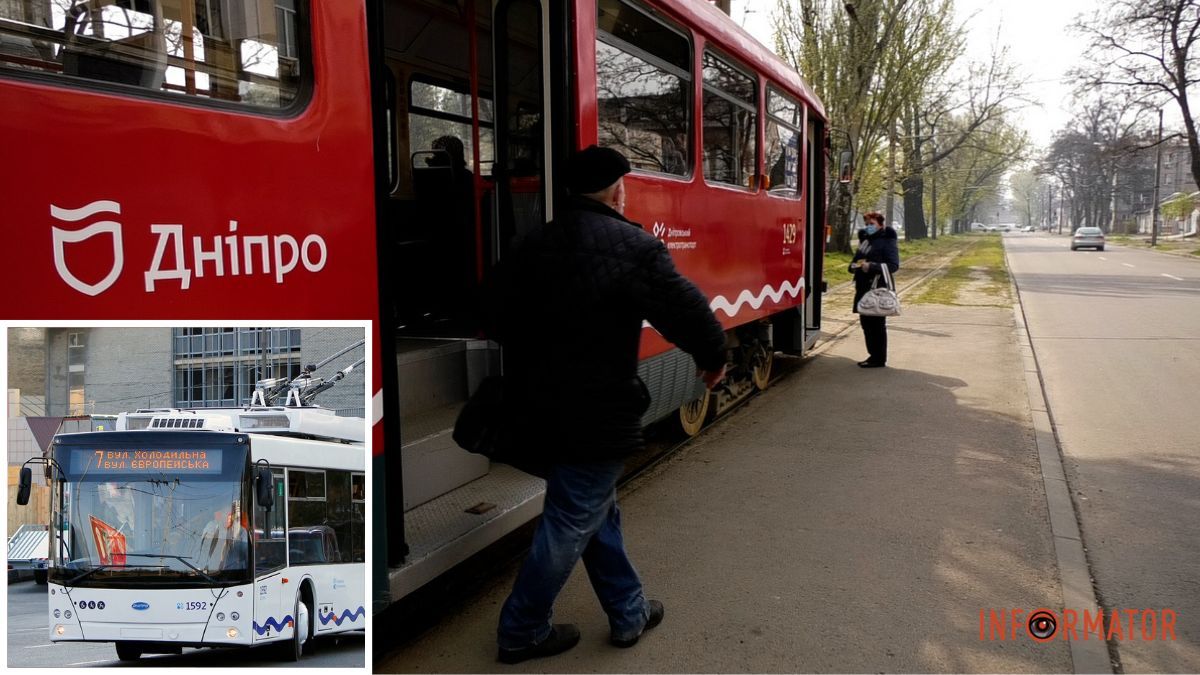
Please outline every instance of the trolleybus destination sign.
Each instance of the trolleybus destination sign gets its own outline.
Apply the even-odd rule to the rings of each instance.
[[[147,449],[143,450],[129,449],[112,450],[96,449],[73,449],[71,453],[69,466],[72,474],[83,475],[90,473],[127,473],[171,471],[175,473],[221,474],[222,452],[203,449]]]

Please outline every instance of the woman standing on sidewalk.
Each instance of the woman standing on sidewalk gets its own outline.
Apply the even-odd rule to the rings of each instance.
[[[886,264],[893,275],[900,267],[897,234],[893,228],[886,226],[884,216],[877,211],[864,214],[865,229],[859,232],[860,243],[850,265],[850,271],[854,273],[856,289],[853,312],[858,313],[858,302],[872,287],[876,279],[882,275],[882,266]],[[860,321],[869,357],[857,364],[861,367],[866,368],[885,367],[887,359],[886,317],[860,315]]]

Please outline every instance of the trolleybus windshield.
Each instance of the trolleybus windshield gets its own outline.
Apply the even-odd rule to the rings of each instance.
[[[58,524],[61,536],[52,547],[51,582],[79,586],[123,586],[128,585],[213,586],[247,582],[251,576],[250,509],[246,445],[188,445],[196,434],[179,434],[179,444],[145,446],[126,444],[108,446],[57,444],[54,456],[61,473],[54,482],[52,522]]]

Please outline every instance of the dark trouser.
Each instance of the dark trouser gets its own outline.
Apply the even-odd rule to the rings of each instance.
[[[869,361],[876,363],[887,363],[887,344],[886,317],[878,316],[866,316],[860,315],[860,322],[864,336],[867,350],[869,354]]]
[[[553,603],[577,562],[582,559],[596,595],[608,616],[613,638],[630,639],[640,634],[648,618],[648,608],[639,578],[625,551],[614,487],[623,470],[623,461],[608,461],[589,464],[557,465],[549,472],[542,519],[534,535],[530,551],[516,579],[512,592],[502,608],[498,631],[499,646],[503,649],[520,649],[544,640],[550,634]]]

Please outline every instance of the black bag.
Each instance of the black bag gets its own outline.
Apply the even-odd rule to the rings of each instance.
[[[489,376],[483,380],[458,415],[452,434],[453,439],[460,447],[469,452],[482,455],[494,460],[503,453],[502,435],[503,409],[503,379],[499,376]]]
[[[494,462],[505,463],[525,472],[544,478],[547,474],[547,463],[531,452],[527,444],[513,442],[514,426],[506,417],[504,402],[504,379],[500,376],[489,376],[483,380],[458,415],[451,438],[461,447],[469,452],[482,455]]]

